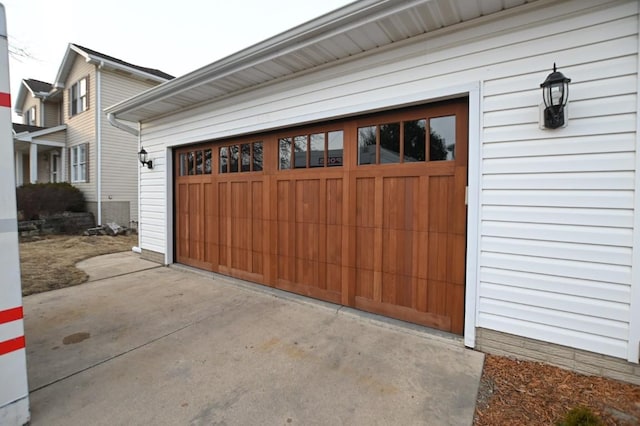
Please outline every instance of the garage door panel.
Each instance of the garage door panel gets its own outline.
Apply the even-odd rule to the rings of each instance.
[[[459,303],[461,299],[464,300],[464,285],[459,285],[449,284],[447,295],[447,299],[446,316],[451,318],[451,327],[450,331],[457,334],[462,334],[464,325],[464,304]]]
[[[360,178],[356,179],[356,195],[355,199],[356,219],[356,227],[368,227],[373,228],[375,224],[375,178],[371,177],[366,178]]]
[[[451,177],[436,176],[438,177],[429,177],[428,193],[429,205],[429,222],[428,229],[432,232],[448,232],[449,212],[449,208],[451,203],[449,195]]]
[[[356,268],[360,269],[373,270],[375,261],[374,252],[375,228],[371,227],[360,227],[356,229],[356,260],[355,264]]]
[[[374,271],[369,269],[360,268],[356,268],[356,297],[360,297],[368,299],[373,299],[374,295],[373,289],[374,279]]]
[[[319,216],[321,211],[320,206],[320,180],[297,180],[295,183],[296,192],[295,207],[295,222],[312,223],[317,223],[321,220]]]
[[[456,100],[432,106],[426,105],[311,126],[279,130],[271,133],[209,144],[212,150],[213,174],[181,176],[176,162],[176,254],[178,261],[206,268],[301,294],[456,333],[463,331],[466,237],[466,150],[467,102]],[[436,132],[445,143],[446,152],[437,151],[438,158],[405,157],[406,139],[395,154],[396,164],[380,164],[388,157],[380,158],[382,126],[388,123],[399,123],[397,129],[404,129],[407,122],[424,123],[426,149]],[[304,151],[305,136],[309,144],[312,136],[335,131],[343,135],[342,160],[338,166],[324,167],[294,154],[294,146],[279,143],[297,137],[295,147]],[[259,140],[264,160],[259,170],[251,170],[251,159],[243,169],[221,167],[221,161],[230,161],[219,148],[252,144]],[[365,161],[372,164],[358,165],[361,142],[370,145],[374,145]],[[361,126],[377,129],[368,140],[358,140]],[[403,138],[404,133],[384,134],[385,138]],[[296,158],[295,167],[278,157]],[[176,157],[195,148],[178,148]],[[455,123],[455,133],[447,123]]]
[[[448,234],[437,232],[429,232],[428,237],[429,245],[427,263],[428,261],[427,279],[434,280],[446,281],[448,272],[447,269],[448,252],[447,250]]]
[[[337,265],[341,265],[343,256],[342,255],[342,226],[338,225],[326,225],[325,230],[326,228],[325,238],[326,250],[325,259],[327,263]]]
[[[343,211],[343,184],[342,179],[326,179],[326,217],[325,222],[329,225],[342,225],[343,221],[342,217]]]

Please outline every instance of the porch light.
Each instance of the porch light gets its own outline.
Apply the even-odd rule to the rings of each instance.
[[[149,168],[147,169],[152,169],[152,161],[148,159],[148,155],[146,151],[142,146],[141,149],[138,153],[139,160],[143,166],[145,165]]]
[[[569,91],[569,83],[572,81],[561,73],[557,71],[555,62],[553,72],[549,74],[544,82],[540,86],[543,92],[543,99],[545,107],[543,115],[544,124],[544,128],[555,129],[565,125],[565,108],[567,104]]]

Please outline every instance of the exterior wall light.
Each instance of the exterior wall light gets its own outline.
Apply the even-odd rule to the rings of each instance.
[[[543,113],[543,118],[544,128],[553,129],[566,126],[566,106],[568,101],[569,87],[571,80],[556,70],[556,65],[554,62],[553,72],[549,74],[544,82],[540,86],[543,92],[543,99],[545,107]]]
[[[143,166],[147,165],[148,169],[152,169],[153,168],[152,161],[148,159],[148,155],[146,151],[142,146],[141,149],[138,153],[139,160]]]

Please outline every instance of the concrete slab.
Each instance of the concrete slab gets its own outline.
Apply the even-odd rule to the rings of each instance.
[[[434,337],[425,329],[405,328],[326,303],[317,304],[279,292],[255,291],[251,284],[238,285],[232,280],[211,278],[171,268],[161,267],[93,282],[74,287],[26,297],[24,301],[32,419],[32,425],[188,424],[192,425],[301,424],[407,424],[458,425],[471,424],[484,356],[480,353],[464,349],[460,340]]]
[[[87,259],[76,264],[76,267],[85,271],[89,276],[89,281],[93,281],[144,270],[160,267],[157,263],[141,259],[139,254],[130,251],[99,256]]]

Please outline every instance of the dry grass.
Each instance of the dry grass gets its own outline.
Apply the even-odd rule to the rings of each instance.
[[[127,251],[137,244],[137,235],[129,236],[54,236],[39,240],[20,242],[20,256],[23,296],[81,284],[89,278],[84,272],[75,267],[76,262],[99,255]]]

